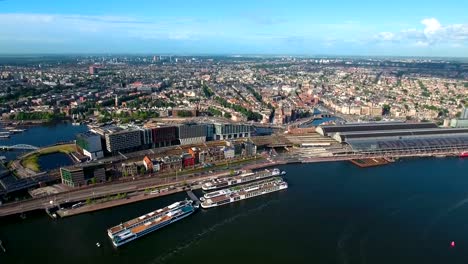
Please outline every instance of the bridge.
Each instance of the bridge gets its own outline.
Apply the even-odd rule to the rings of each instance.
[[[32,145],[24,144],[17,144],[15,145],[0,145],[0,149],[3,150],[35,150],[40,149],[37,147]]]

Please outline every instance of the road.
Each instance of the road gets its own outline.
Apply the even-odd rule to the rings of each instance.
[[[159,185],[174,185],[178,184],[199,182],[199,181],[228,175],[230,171],[225,171],[202,175],[198,177],[194,177],[194,174],[187,175],[169,178],[158,178],[154,177],[148,178],[136,178],[133,180],[123,182],[119,181],[115,182],[97,185],[76,189],[46,197],[34,198],[22,201],[4,204],[5,205],[0,206],[0,217],[34,210],[43,209],[63,203],[81,201],[91,198],[103,197],[109,195],[114,195],[120,193],[125,193],[143,190],[147,188]]]

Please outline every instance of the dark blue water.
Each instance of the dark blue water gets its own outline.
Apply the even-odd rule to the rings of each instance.
[[[25,220],[15,217],[0,219],[0,237],[8,251],[0,254],[0,263],[28,263],[47,260],[48,263],[148,263],[363,263],[468,263],[468,163],[468,159],[424,159],[404,160],[382,167],[360,169],[346,162],[327,163],[303,165],[288,165],[281,168],[288,172],[286,178],[290,186],[287,190],[208,210],[202,210],[183,220],[118,249],[112,247],[106,233],[106,228],[186,197],[181,194],[54,221],[43,213],[29,214]],[[450,241],[456,241],[456,248],[450,248]],[[101,249],[95,246],[95,242],[101,242]]]
[[[49,124],[27,128],[25,132],[14,134],[8,139],[0,141],[0,145],[4,145],[27,144],[37,146],[39,147],[54,144],[61,141],[67,141],[74,140],[77,133],[80,133],[88,130],[87,126],[84,125],[76,126],[71,125],[71,123],[53,123]],[[10,151],[6,152],[0,152],[0,155],[5,156],[9,159],[13,159],[17,156],[28,151]]]
[[[64,153],[50,153],[52,154],[43,155],[38,158],[38,163],[42,171],[47,171],[59,168],[64,166],[68,166],[73,164],[71,157]]]

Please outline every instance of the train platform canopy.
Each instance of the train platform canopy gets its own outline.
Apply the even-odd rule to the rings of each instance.
[[[383,122],[376,122],[354,123],[349,123],[341,125],[328,125],[318,126],[315,131],[323,136],[333,137],[336,133],[357,132],[365,132],[369,133],[375,131],[382,131],[401,130],[422,129],[437,128],[437,124],[428,122],[420,123],[410,123],[398,121],[393,121],[389,122],[385,121]]]
[[[353,151],[358,152],[387,152],[407,150],[416,150],[414,151],[423,150],[443,150],[456,149],[462,151],[468,149],[468,133],[455,133],[453,134],[444,134],[426,135],[422,136],[418,135],[387,137],[363,138],[359,138],[347,139],[346,143],[350,145]]]
[[[333,134],[333,139],[341,143],[345,143],[352,139],[363,139],[367,138],[388,137],[414,136],[419,136],[430,135],[428,136],[437,135],[445,135],[460,134],[464,134],[468,133],[468,128],[453,129],[433,128],[428,128],[426,129],[399,129],[395,130],[373,131],[368,131],[346,132],[341,132]]]

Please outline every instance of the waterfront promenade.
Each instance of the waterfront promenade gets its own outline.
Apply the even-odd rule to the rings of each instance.
[[[117,181],[115,182],[105,183],[72,190],[54,195],[38,198],[34,198],[22,201],[4,204],[0,208],[0,217],[9,215],[22,213],[35,210],[44,209],[70,202],[84,201],[89,198],[93,199],[121,193],[135,192],[144,190],[151,186],[153,187],[166,185],[187,184],[197,183],[201,181],[229,175],[229,171],[224,171],[195,177],[195,174],[192,174],[169,178],[136,178],[133,180],[122,182]],[[250,170],[294,163],[311,163],[322,162],[345,161],[355,159],[390,158],[415,158],[441,156],[457,156],[460,150],[440,150],[436,152],[424,152],[418,153],[409,151],[389,154],[356,154],[338,155],[325,157],[299,157],[289,153],[267,161],[247,165],[240,168]],[[120,205],[117,201],[113,205]]]

